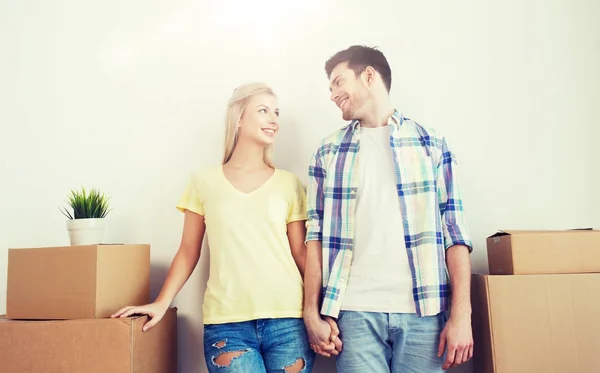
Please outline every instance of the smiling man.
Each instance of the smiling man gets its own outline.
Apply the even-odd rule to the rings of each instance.
[[[473,247],[467,231],[457,180],[457,164],[445,138],[407,118],[392,106],[389,96],[392,80],[390,67],[384,54],[376,48],[353,46],[335,54],[326,62],[325,69],[330,82],[331,99],[341,110],[343,119],[351,122],[323,140],[311,159],[307,200],[307,261],[305,273],[305,295],[304,318],[312,348],[323,356],[337,355],[338,373],[391,372],[409,372],[428,373],[440,372],[470,360],[473,351],[470,296],[470,253]]]

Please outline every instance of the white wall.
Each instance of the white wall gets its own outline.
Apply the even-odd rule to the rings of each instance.
[[[192,169],[213,164],[221,160],[224,104],[233,88],[246,81],[262,80],[273,84],[280,96],[282,123],[276,151],[278,166],[294,171],[305,181],[307,160],[318,140],[342,124],[339,112],[328,100],[328,88],[322,65],[331,54],[352,44],[379,45],[388,57],[393,69],[393,101],[407,116],[446,133],[460,159],[463,192],[476,247],[473,256],[475,272],[486,272],[485,237],[498,229],[600,227],[599,206],[598,136],[600,48],[599,3],[595,1],[544,0],[491,2],[473,1],[269,1],[114,0],[101,2],[24,0],[0,2],[0,279],[6,279],[7,247],[68,245],[64,219],[58,210],[70,188],[82,185],[99,187],[111,196],[114,209],[109,216],[106,241],[152,244],[153,294],[157,293],[179,242],[183,217],[174,207]],[[180,314],[180,372],[205,372],[202,350],[200,309],[207,271],[205,258],[175,302]],[[335,372],[333,361],[318,360],[316,373]],[[5,286],[0,280],[0,313],[4,312]]]

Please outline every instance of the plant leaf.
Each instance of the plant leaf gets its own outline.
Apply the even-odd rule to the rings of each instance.
[[[70,219],[97,218],[103,218],[109,213],[109,199],[106,195],[95,188],[88,191],[83,186],[78,190],[71,190],[68,199],[68,205],[73,209],[73,214],[71,214],[64,208],[61,209],[64,215]]]

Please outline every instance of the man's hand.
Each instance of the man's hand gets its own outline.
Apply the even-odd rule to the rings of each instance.
[[[331,317],[327,316],[324,318],[326,322],[328,322],[331,328],[331,332],[330,341],[334,343],[335,347],[335,349],[338,353],[342,351],[342,345],[343,345],[342,341],[339,337],[339,329],[337,325],[337,322]]]
[[[440,337],[440,341],[438,349],[438,357],[441,357],[446,350],[447,354],[444,363],[442,369],[446,370],[464,363],[471,359],[473,355],[473,341],[471,325],[471,320],[469,315],[458,315],[454,317],[451,316],[443,330]]]
[[[332,355],[338,355],[341,348],[341,342],[338,337],[339,331],[334,320],[328,317],[324,321],[319,315],[309,317],[305,317],[304,320],[306,326],[310,344],[312,350],[316,353],[323,356],[328,357]],[[333,324],[335,328],[331,328]],[[337,349],[339,345],[339,350]]]

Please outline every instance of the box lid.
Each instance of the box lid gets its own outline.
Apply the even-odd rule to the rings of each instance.
[[[488,238],[498,237],[510,235],[518,235],[539,234],[545,234],[568,233],[574,233],[583,231],[590,232],[600,232],[591,228],[575,228],[577,229],[554,230],[501,230],[489,236]]]

